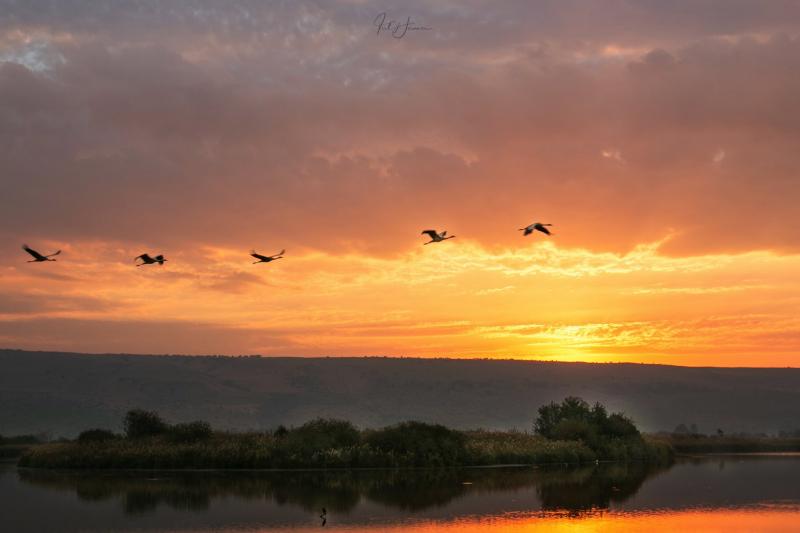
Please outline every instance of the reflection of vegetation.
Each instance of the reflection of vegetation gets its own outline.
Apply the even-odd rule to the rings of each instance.
[[[583,400],[568,398],[565,402],[542,407],[537,424],[538,435],[516,432],[460,431],[433,424],[409,422],[383,428],[360,431],[347,421],[318,419],[292,429],[280,428],[274,432],[254,433],[234,433],[214,432],[206,422],[171,425],[162,420],[156,413],[138,410],[130,411],[125,418],[126,433],[124,437],[99,429],[84,431],[76,441],[37,446],[23,455],[19,465],[48,468],[205,468],[230,469],[388,467],[445,467],[504,464],[585,463],[598,459],[667,461],[672,457],[669,445],[645,440],[629,420],[618,414],[607,415],[599,404],[590,410]]]
[[[553,470],[544,475],[536,488],[542,502],[542,508],[546,510],[564,510],[578,512],[608,508],[612,502],[622,502],[636,493],[646,479],[660,471],[658,467],[649,466],[643,463],[601,464],[594,468],[582,468],[569,471]]]
[[[119,499],[127,513],[134,514],[154,510],[161,504],[177,510],[201,511],[209,508],[214,499],[235,497],[243,499],[272,501],[277,504],[298,506],[308,511],[314,511],[324,506],[336,513],[350,512],[362,498],[387,506],[413,512],[436,506],[443,506],[470,493],[486,493],[517,490],[528,487],[535,488],[545,510],[565,510],[578,512],[607,506],[612,502],[625,500],[640,487],[644,480],[659,470],[639,463],[627,465],[600,465],[576,469],[560,468],[537,469],[525,468],[389,470],[312,471],[284,472],[163,472],[150,479],[134,472],[106,473],[84,473],[21,469],[17,472],[23,482],[58,490],[74,491],[83,501],[100,501]]]

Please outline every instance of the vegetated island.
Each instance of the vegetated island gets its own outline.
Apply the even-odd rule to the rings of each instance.
[[[669,462],[674,454],[668,443],[642,435],[631,420],[621,413],[609,413],[598,403],[592,406],[580,398],[570,397],[559,403],[552,403],[539,408],[533,434],[518,431],[454,430],[441,425],[410,421],[378,429],[358,429],[346,420],[316,419],[294,428],[279,427],[271,431],[238,433],[214,431],[208,423],[200,421],[169,425],[157,413],[141,410],[130,410],[124,418],[124,434],[120,435],[105,429],[92,429],[82,432],[75,440],[37,445],[26,450],[19,460],[19,465],[25,467],[82,469],[261,469],[441,467],[593,462],[597,460]]]

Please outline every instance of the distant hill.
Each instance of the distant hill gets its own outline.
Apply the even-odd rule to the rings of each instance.
[[[172,422],[203,419],[222,429],[258,429],[297,424],[318,416],[346,418],[361,426],[379,426],[409,419],[437,422],[460,428],[530,428],[538,406],[573,394],[627,413],[646,431],[670,430],[680,423],[695,423],[701,431],[775,432],[779,430],[800,428],[800,369],[697,368],[635,364],[558,363],[529,361],[383,358],[324,358],[98,355],[0,350],[0,435],[48,431],[54,436],[71,436],[88,427],[120,428],[120,419],[127,410],[138,407],[156,410]]]

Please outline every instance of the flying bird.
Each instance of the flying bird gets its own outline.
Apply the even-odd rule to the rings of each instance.
[[[267,263],[277,259],[282,258],[286,251],[285,249],[280,251],[280,252],[276,254],[271,256],[267,256],[259,254],[253,249],[250,254],[253,258],[259,259],[251,264],[263,263]]]
[[[34,259],[26,262],[35,262],[56,261],[56,259],[51,258],[58,255],[62,252],[59,250],[54,253],[47,255],[43,255],[29,247],[28,245],[24,244],[21,248],[31,255]]]
[[[429,229],[427,230],[423,230],[420,234],[426,234],[432,239],[428,242],[424,243],[425,245],[433,243],[437,243],[448,239],[455,238],[455,235],[447,236],[447,231],[443,231],[442,233],[437,233],[436,230]]]
[[[143,262],[136,265],[137,267],[147,265],[158,263],[159,265],[163,265],[166,260],[163,255],[157,255],[155,258],[146,253],[139,255],[133,260],[135,261],[140,259]]]
[[[524,228],[519,228],[519,230],[524,232],[523,236],[527,236],[535,231],[539,231],[549,236],[553,234],[547,229],[548,226],[552,226],[552,224],[548,224],[536,222],[529,225]]]

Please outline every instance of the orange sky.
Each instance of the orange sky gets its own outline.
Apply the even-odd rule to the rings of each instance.
[[[706,2],[675,6],[645,2],[448,2],[411,2],[394,16],[433,28],[397,39],[375,33],[372,20],[383,9],[369,1],[249,3],[128,7],[124,3],[100,12],[88,2],[67,8],[19,5],[0,18],[0,266],[0,347],[97,352],[497,357],[729,366],[798,366],[800,362],[800,179],[800,76],[800,6],[792,3]],[[41,250],[64,249],[57,263],[27,264],[22,242]],[[162,268],[134,268],[131,259],[144,251],[163,253],[171,260]],[[267,254],[288,248],[286,258],[268,265],[251,265],[247,252],[254,247]],[[553,223],[555,235],[522,237],[516,229],[535,220]],[[457,239],[426,247],[420,229],[448,229]]]

